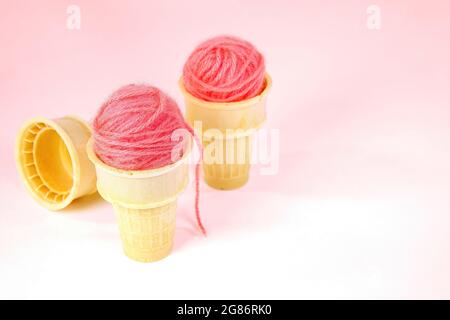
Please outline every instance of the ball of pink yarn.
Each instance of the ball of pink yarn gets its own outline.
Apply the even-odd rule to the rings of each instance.
[[[236,37],[226,36],[219,36],[206,41],[199,45],[190,56],[185,64],[183,72],[183,79],[186,90],[194,96],[200,99],[213,102],[233,102],[248,99],[259,95],[263,90],[265,86],[265,64],[263,56],[256,49],[251,43]]]
[[[172,141],[172,133],[179,129],[186,129],[195,139],[200,146],[192,128],[186,123],[175,101],[157,88],[146,85],[136,85],[132,84],[123,87],[112,94],[106,102],[102,105],[95,118],[93,124],[94,149],[97,155],[104,163],[115,168],[130,170],[144,170],[158,168],[172,164],[176,160],[172,157],[174,148],[179,149],[179,141]],[[195,178],[195,186],[196,190],[195,207],[197,223],[202,233],[207,234],[200,217],[199,202],[199,187],[200,161],[196,165]]]
[[[158,89],[147,85],[132,85],[125,86],[114,92],[98,111],[93,124],[95,142],[94,147],[97,156],[106,164],[116,168],[128,170],[142,170],[158,168],[173,163],[172,156],[172,150],[179,143],[171,139],[172,131],[188,127],[175,101]]]

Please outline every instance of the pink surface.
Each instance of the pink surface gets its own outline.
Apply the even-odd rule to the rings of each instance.
[[[0,297],[270,298],[353,297],[413,298],[450,297],[450,125],[450,3],[446,1],[376,1],[382,12],[381,30],[369,30],[366,25],[368,1],[208,1],[75,1],[81,9],[81,30],[67,30],[66,25],[68,1],[17,1],[0,2],[0,104],[3,116],[0,128]],[[25,192],[15,168],[13,153],[15,135],[24,121],[35,116],[58,117],[72,113],[91,120],[104,99],[116,88],[127,83],[148,82],[161,88],[183,105],[177,83],[188,55],[199,42],[209,37],[226,33],[248,39],[264,52],[268,71],[274,84],[269,96],[269,119],[265,127],[280,130],[279,174],[263,177],[255,165],[249,184],[237,192],[218,192],[202,184],[202,211],[210,236],[206,241],[195,233],[191,220],[193,185],[181,198],[175,251],[169,258],[156,265],[137,265],[123,257],[111,207],[95,196],[78,202],[63,214],[50,213],[38,206]],[[245,285],[236,291],[235,281]]]

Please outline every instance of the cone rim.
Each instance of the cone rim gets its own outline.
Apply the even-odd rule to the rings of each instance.
[[[192,139],[189,139],[189,143],[185,153],[181,159],[174,163],[169,165],[158,168],[145,170],[128,170],[116,168],[109,165],[105,163],[99,158],[94,150],[94,144],[95,142],[94,137],[91,137],[86,145],[86,149],[88,157],[92,163],[96,166],[109,173],[116,176],[127,178],[149,178],[162,175],[173,170],[187,161],[191,153],[192,147]]]
[[[196,97],[189,93],[185,87],[184,83],[183,76],[181,76],[178,83],[181,91],[185,99],[189,100],[194,103],[198,106],[210,109],[230,110],[236,110],[243,109],[254,106],[257,103],[261,101],[266,97],[272,86],[272,79],[267,72],[265,75],[265,81],[266,85],[263,91],[258,95],[252,98],[244,100],[233,102],[217,102],[207,101]]]

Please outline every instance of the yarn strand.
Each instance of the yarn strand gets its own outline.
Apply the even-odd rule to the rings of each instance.
[[[186,128],[190,133],[195,141],[199,150],[199,154],[200,154],[199,158],[195,166],[195,208],[197,224],[200,230],[204,236],[207,236],[207,232],[202,222],[202,220],[200,214],[199,204],[200,200],[200,171],[201,163],[203,159],[203,148],[198,137],[195,133],[193,129],[186,123],[185,122]]]

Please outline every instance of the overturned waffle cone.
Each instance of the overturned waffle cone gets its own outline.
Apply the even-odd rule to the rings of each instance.
[[[36,201],[48,209],[53,210],[61,210],[70,205],[74,200],[96,192],[96,181],[95,168],[89,160],[86,153],[86,144],[91,136],[91,129],[83,120],[72,116],[68,116],[52,120],[41,117],[33,119],[24,124],[17,137],[16,148],[16,163],[22,179],[28,190]]]

